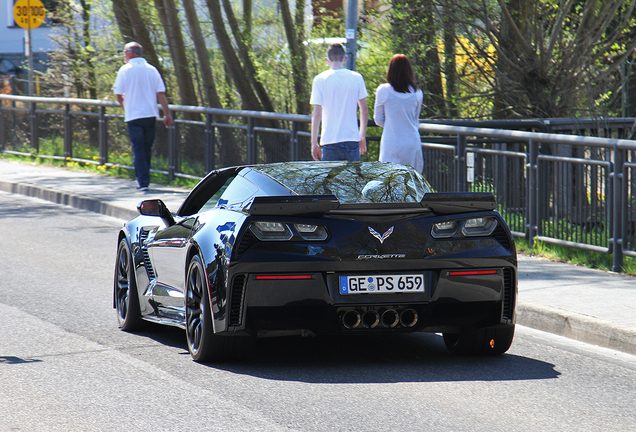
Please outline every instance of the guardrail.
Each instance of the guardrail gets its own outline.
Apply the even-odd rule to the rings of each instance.
[[[168,130],[158,126],[153,155],[153,165],[160,167],[152,171],[168,175],[171,181],[174,177],[199,178],[219,166],[310,159],[310,133],[306,131],[311,120],[311,116],[185,106],[169,105],[175,121]],[[24,155],[36,154],[40,157],[132,169],[132,158],[121,107],[116,102],[85,99],[35,97],[0,95],[0,151]],[[87,143],[89,152],[77,147],[73,143]],[[40,152],[44,140],[53,151]]]
[[[535,239],[548,243],[613,254],[613,271],[621,271],[624,255],[636,258],[636,142],[628,139],[592,137],[483,128],[476,128],[422,123],[419,130],[422,134],[425,163],[425,175],[436,189],[463,191],[469,190],[492,191],[497,197],[499,208],[515,235],[527,237],[531,247]],[[456,136],[456,145],[426,143],[426,134]]]
[[[636,257],[636,142],[623,138],[632,134],[633,118],[617,119],[535,120],[512,122],[513,126],[545,131],[531,132],[490,128],[509,123],[499,121],[485,122],[489,127],[468,127],[469,122],[454,121],[455,126],[426,121],[420,125],[425,162],[424,175],[437,191],[491,191],[496,194],[500,211],[515,235],[527,238],[531,246],[536,239],[549,243],[613,254],[613,270],[621,271],[624,255]],[[216,167],[233,165],[311,159],[308,127],[310,116],[170,105],[176,124],[167,130],[159,126],[153,157],[154,171],[170,177],[199,178]],[[121,109],[116,102],[79,99],[28,97],[0,95],[0,151],[132,170],[132,156]],[[607,135],[607,138],[546,133],[551,130]],[[377,141],[378,137],[368,137],[367,141]]]

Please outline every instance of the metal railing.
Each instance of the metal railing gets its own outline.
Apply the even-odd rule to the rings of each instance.
[[[623,265],[623,255],[636,257],[636,141],[619,138],[609,138],[478,128],[422,123],[419,128],[422,135],[425,163],[425,175],[435,189],[451,191],[491,191],[495,193],[500,211],[515,235],[527,237],[531,247],[536,239],[548,243],[599,252],[613,254],[613,271],[620,271]],[[426,143],[428,134],[451,136],[457,141],[455,146]],[[627,134],[629,128],[620,128],[615,134]],[[444,152],[444,157],[438,160],[433,155],[440,151]],[[635,119],[622,119],[632,124]],[[455,179],[455,187],[447,186]]]
[[[172,180],[176,177],[200,178],[215,168],[221,166],[310,159],[310,116],[186,106],[169,105],[176,122],[169,128],[158,127],[153,153],[153,171],[166,175]],[[84,99],[35,97],[0,95],[0,151],[23,155],[31,155],[74,162],[90,163],[102,166],[132,169],[132,156],[121,108],[117,102]],[[40,151],[43,146],[47,147],[46,151]],[[78,147],[80,143],[88,148]]]
[[[508,122],[498,121],[482,122],[489,127],[468,127],[472,122],[423,122],[420,127],[424,157],[424,175],[436,191],[491,191],[495,193],[500,211],[515,235],[527,238],[531,246],[536,239],[549,243],[605,253],[613,254],[613,270],[621,271],[624,255],[636,258],[636,142],[623,138],[632,136],[633,118],[616,119],[557,119]],[[234,165],[311,159],[308,127],[310,116],[170,105],[176,123],[169,128],[158,127],[153,154],[153,171],[166,175],[171,180],[177,177],[198,179],[217,167]],[[0,151],[4,152],[114,167],[132,170],[132,156],[121,108],[114,102],[79,99],[26,97],[0,95]],[[507,130],[503,127],[516,127],[524,130]],[[377,141],[378,137],[367,137],[368,141]]]

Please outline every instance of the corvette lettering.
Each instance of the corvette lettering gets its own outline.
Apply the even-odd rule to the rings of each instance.
[[[380,255],[374,254],[370,254],[368,255],[358,255],[357,259],[361,260],[374,259],[390,259],[405,258],[407,254],[384,254]]]

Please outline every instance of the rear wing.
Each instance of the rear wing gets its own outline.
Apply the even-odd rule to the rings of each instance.
[[[340,204],[336,197],[332,195],[302,196],[256,196],[247,210],[249,214],[254,216],[275,215],[302,216],[311,216],[318,217],[331,210],[337,209]]]
[[[492,211],[496,209],[496,200],[494,194],[489,192],[452,192],[450,193],[426,193],[421,202],[422,205],[429,208],[432,212],[438,215],[485,211]]]
[[[481,193],[459,192],[455,193],[426,193],[420,203],[375,203],[341,204],[334,195],[298,196],[263,196],[255,197],[250,206],[246,210],[250,215],[257,216],[277,215],[319,217],[327,213],[336,214],[356,214],[379,215],[414,213],[427,213],[431,212],[437,215],[445,215],[472,212],[491,211],[496,209],[496,201],[493,193]]]

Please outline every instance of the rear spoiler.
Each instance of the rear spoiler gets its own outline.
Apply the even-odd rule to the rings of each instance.
[[[277,215],[300,216],[314,216],[318,217],[327,212],[338,208],[340,204],[335,195],[318,195],[316,196],[263,196],[255,197],[250,206],[247,210],[250,215],[256,216]]]
[[[255,197],[247,211],[252,216],[282,215],[295,216],[318,217],[326,213],[345,214],[362,214],[373,215],[411,213],[424,213],[431,212],[437,215],[444,215],[470,212],[491,211],[496,208],[495,196],[491,193],[475,193],[459,192],[457,193],[427,193],[420,203],[380,203],[340,204],[335,195],[297,196],[263,196]]]
[[[496,209],[496,200],[494,194],[489,192],[453,192],[449,193],[426,193],[421,201],[421,205],[428,208],[437,215],[443,215],[459,213],[486,211],[491,211]]]

